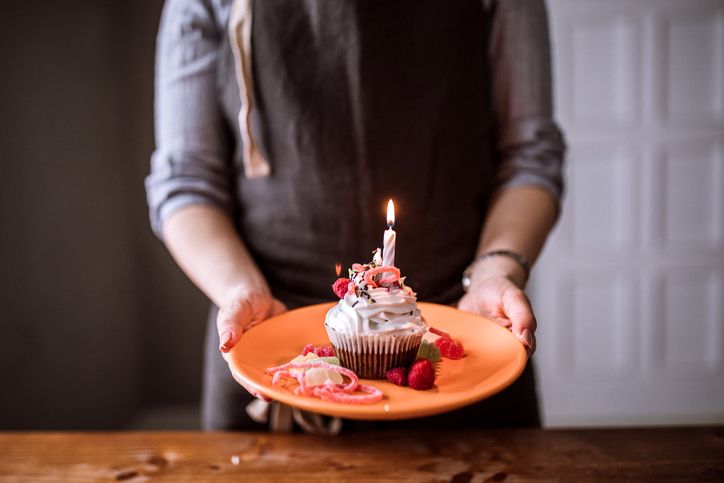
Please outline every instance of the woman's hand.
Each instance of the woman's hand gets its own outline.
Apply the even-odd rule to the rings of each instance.
[[[529,300],[520,287],[524,284],[519,274],[515,274],[510,270],[515,268],[503,261],[482,261],[486,266],[476,268],[471,280],[472,282],[468,293],[462,297],[458,304],[458,309],[487,317],[507,328],[516,336],[525,347],[529,357],[535,352],[536,347],[535,332],[537,325]]]
[[[269,318],[287,311],[285,305],[265,291],[249,289],[242,287],[236,287],[229,291],[224,303],[220,307],[217,319],[217,328],[220,340],[220,350],[225,360],[229,362],[228,353],[237,342],[245,331]],[[235,380],[254,396],[263,399],[268,400],[246,384],[230,366],[231,372]]]
[[[213,205],[193,204],[175,211],[164,223],[163,234],[166,245],[180,266],[194,282],[219,308],[217,328],[220,339],[220,349],[225,360],[229,362],[228,353],[245,331],[268,318],[286,311],[286,307],[271,296],[268,284],[240,237],[229,215]],[[230,369],[235,380],[252,394],[259,397],[257,393],[243,382],[230,365]]]

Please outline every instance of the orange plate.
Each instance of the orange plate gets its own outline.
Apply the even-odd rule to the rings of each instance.
[[[301,409],[344,418],[368,420],[391,420],[427,416],[459,408],[493,395],[508,386],[520,375],[526,363],[526,355],[523,347],[508,330],[488,319],[445,306],[428,303],[419,303],[419,307],[429,326],[446,330],[463,343],[467,356],[457,361],[445,359],[440,363],[436,386],[424,392],[394,385],[384,380],[369,380],[365,382],[379,388],[385,393],[382,401],[369,405],[356,405],[325,401],[312,397],[293,395],[293,389],[298,385],[294,381],[274,387],[271,383],[272,377],[264,372],[266,368],[285,363],[300,353],[305,344],[329,345],[324,326],[325,313],[335,304],[327,303],[297,309],[270,319],[248,331],[230,353],[231,366],[238,376],[261,393],[271,398]]]

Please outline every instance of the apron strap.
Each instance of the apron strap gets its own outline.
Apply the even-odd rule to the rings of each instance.
[[[277,401],[268,402],[260,399],[256,399],[246,406],[246,411],[250,418],[256,422],[264,424],[269,423],[271,432],[283,432],[288,433],[292,431],[294,421],[298,424],[301,429],[307,433],[319,435],[332,436],[339,434],[342,428],[342,419],[335,417],[331,418],[327,423],[320,414],[314,412],[304,411],[285,405]]]
[[[239,126],[243,145],[242,156],[245,176],[248,178],[269,176],[271,169],[269,164],[260,151],[251,130],[251,113],[254,103],[251,50],[252,10],[253,0],[235,0],[231,8],[229,24],[229,36],[234,58],[236,79],[239,89],[241,101],[241,108],[239,114]]]

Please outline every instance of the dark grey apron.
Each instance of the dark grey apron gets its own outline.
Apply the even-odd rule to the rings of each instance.
[[[459,276],[474,256],[495,173],[494,138],[487,59],[490,13],[484,11],[480,0],[443,1],[381,0],[262,0],[253,4],[252,53],[256,108],[252,114],[252,129],[273,174],[265,178],[245,178],[240,165],[237,179],[238,229],[277,297],[291,308],[335,299],[329,287],[334,280],[334,262],[347,266],[370,258],[372,250],[382,244],[387,198],[394,198],[397,209],[397,264],[422,301],[453,304],[463,295]],[[539,425],[532,368],[528,368],[519,381],[502,393],[479,404],[440,417],[396,423],[345,423],[345,428],[435,425],[449,426]],[[212,310],[206,348],[203,417],[206,428],[261,429],[243,411],[251,397],[233,381],[219,353]]]

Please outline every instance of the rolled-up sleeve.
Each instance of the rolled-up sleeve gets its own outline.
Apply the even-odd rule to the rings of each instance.
[[[561,131],[553,119],[550,48],[547,13],[543,0],[501,0],[496,2],[491,33],[490,63],[493,80],[492,92],[495,115],[497,158],[496,186],[498,190],[514,187],[532,185],[547,189],[559,202],[563,189],[562,166],[566,147]]]
[[[232,205],[229,145],[217,95],[217,66],[220,43],[224,37],[215,25],[212,6],[202,0],[167,0],[163,10],[157,41],[155,95],[155,124],[156,148],[151,157],[151,170],[145,182],[152,228],[160,238],[163,224],[170,214],[182,207],[201,203],[212,204],[228,212]]]

